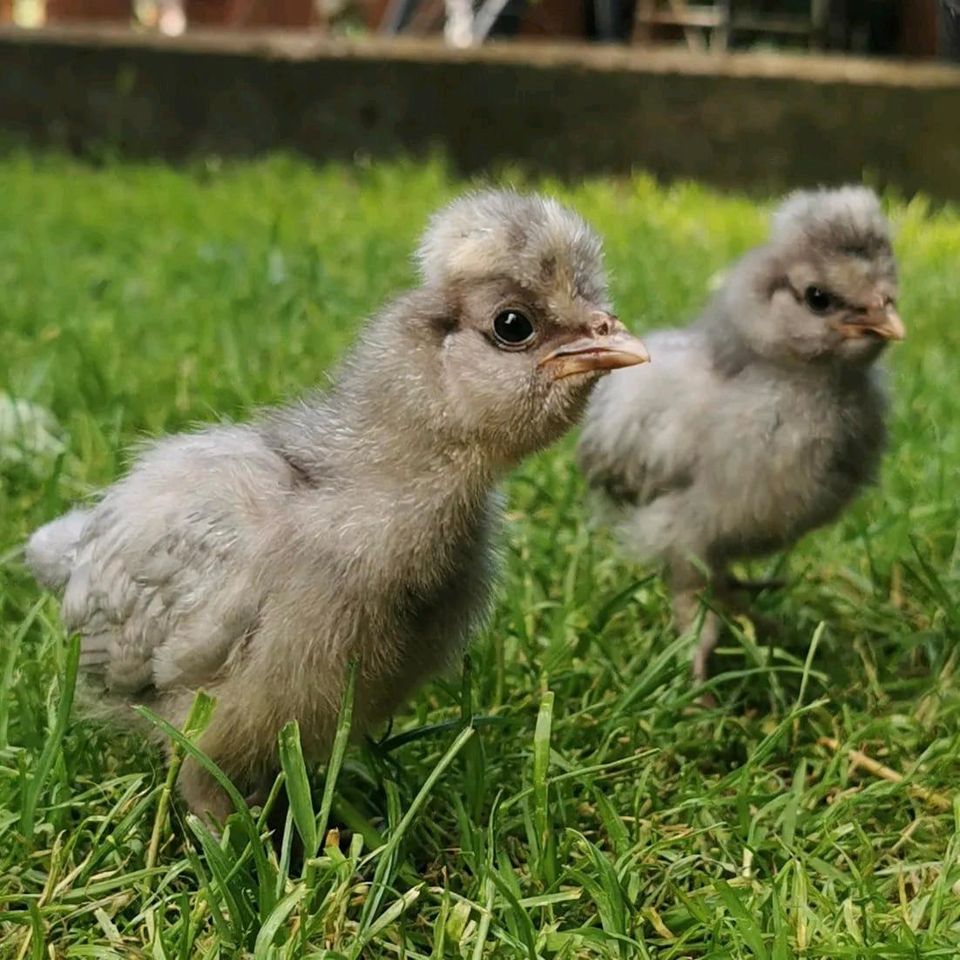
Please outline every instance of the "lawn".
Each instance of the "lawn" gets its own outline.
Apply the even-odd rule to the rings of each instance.
[[[688,649],[671,634],[666,590],[655,574],[622,558],[606,534],[590,529],[570,440],[526,464],[510,478],[506,567],[492,624],[473,644],[466,670],[422,689],[377,742],[348,750],[336,781],[331,822],[351,830],[301,865],[293,813],[269,841],[264,824],[238,815],[219,843],[166,798],[163,760],[143,745],[66,716],[71,657],[53,598],[40,594],[17,557],[28,531],[120,474],[131,442],[290,396],[321,380],[367,314],[413,278],[409,252],[430,210],[463,187],[439,165],[312,168],[284,157],[248,165],[86,167],[56,158],[14,155],[0,161],[0,389],[52,414],[36,453],[0,443],[0,958],[200,957],[805,958],[956,957],[960,941],[960,699],[955,678],[960,621],[960,363],[960,213],[888,198],[902,270],[902,310],[910,335],[889,356],[895,399],[892,446],[880,482],[839,523],[752,570],[785,572],[790,586],[757,602],[783,625],[777,637],[758,636],[745,621],[719,652],[716,710],[697,708],[687,675]],[[698,307],[715,272],[763,235],[768,205],[690,185],[665,189],[641,177],[565,188],[549,183],[604,232],[618,313],[637,331],[680,321]],[[325,771],[311,771],[311,800],[293,746],[287,764],[295,817],[308,836],[324,796]]]

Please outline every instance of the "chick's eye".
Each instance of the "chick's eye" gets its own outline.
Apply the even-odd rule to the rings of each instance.
[[[834,299],[829,293],[818,287],[810,285],[804,290],[804,301],[810,310],[816,313],[824,313],[833,305]]]
[[[511,347],[521,346],[531,341],[535,333],[533,325],[526,315],[516,310],[505,310],[498,314],[494,321],[493,328],[495,337],[501,344]]]

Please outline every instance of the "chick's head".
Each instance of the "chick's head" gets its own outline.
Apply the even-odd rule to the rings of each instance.
[[[580,217],[553,199],[502,191],[488,191],[460,198],[436,215],[423,236],[417,256],[424,287],[442,308],[436,312],[433,332],[438,350],[438,385],[444,399],[444,416],[455,430],[494,449],[501,456],[512,461],[553,441],[577,420],[597,379],[608,370],[644,362],[648,358],[643,346],[611,312],[600,239]]]
[[[732,310],[734,321],[759,353],[809,360],[827,357],[855,365],[875,361],[889,341],[904,339],[905,329],[895,307],[898,292],[897,273],[888,224],[875,194],[869,188],[856,186],[830,190],[799,191],[788,196],[774,215],[770,240],[753,261],[750,296],[759,302],[759,309]]]

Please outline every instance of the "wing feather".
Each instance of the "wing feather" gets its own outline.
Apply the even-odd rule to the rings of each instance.
[[[233,649],[256,629],[262,598],[255,557],[257,537],[254,505],[282,486],[286,474],[282,464],[249,433],[233,428],[165,441],[152,450],[127,477],[111,487],[90,514],[75,549],[75,559],[63,594],[62,615],[66,627],[82,634],[81,660],[85,668],[101,674],[109,690],[130,694],[152,687],[197,686],[218,674]]]

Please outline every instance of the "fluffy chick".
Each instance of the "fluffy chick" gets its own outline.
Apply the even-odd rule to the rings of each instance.
[[[579,448],[579,460],[591,486],[603,492],[608,514],[627,548],[641,559],[658,559],[667,565],[677,626],[683,631],[693,627],[700,610],[699,591],[712,580],[715,596],[733,584],[726,572],[730,561],[763,555],[790,545],[805,532],[832,521],[875,475],[885,443],[886,400],[876,363],[888,341],[902,339],[905,331],[896,311],[897,279],[889,229],[874,192],[860,186],[790,194],[774,215],[769,241],[740,259],[697,321],[685,329],[667,330],[645,336],[655,361],[642,377],[623,370],[602,383],[590,403]],[[715,615],[706,613],[693,666],[695,678],[705,681],[719,626]]]
[[[142,703],[179,726],[199,687],[216,697],[218,706],[198,745],[242,787],[257,795],[275,774],[277,733],[286,721],[297,719],[308,755],[321,756],[333,738],[348,660],[359,660],[355,733],[383,720],[428,676],[450,664],[487,608],[495,564],[493,542],[499,519],[495,482],[525,455],[552,442],[577,419],[602,371],[646,360],[642,345],[610,314],[600,241],[580,218],[551,199],[492,191],[460,198],[434,218],[419,245],[420,287],[391,303],[367,325],[328,391],[241,425],[219,425],[161,440],[140,453],[128,474],[106,490],[95,506],[74,511],[38,530],[27,544],[26,559],[39,581],[62,592],[64,626],[82,635],[82,666],[93,676],[98,700],[120,723],[135,721],[129,703]],[[203,768],[188,760],[179,777],[179,790],[193,811],[221,819],[230,812],[229,800]]]

